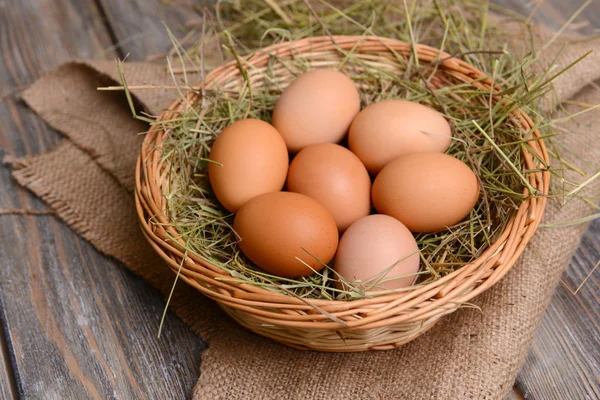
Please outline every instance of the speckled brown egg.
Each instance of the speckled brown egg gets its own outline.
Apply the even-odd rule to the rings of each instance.
[[[359,219],[347,229],[340,240],[334,266],[335,271],[344,278],[346,282],[350,283],[350,287],[341,282],[337,283],[338,288],[349,290],[352,286],[364,291],[396,290],[412,285],[419,270],[420,259],[418,246],[412,234],[401,222],[387,215],[375,214]]]
[[[338,228],[341,233],[355,221],[369,214],[370,210],[370,195],[371,183],[369,175],[361,161],[349,150],[337,144],[326,143],[308,146],[299,152],[293,160],[289,168],[287,184],[288,190],[306,195],[318,201],[330,212],[336,222]]]
[[[260,195],[254,198],[241,207],[235,217],[234,229],[240,237],[239,246],[243,253],[258,266],[270,273],[281,277],[294,278],[308,275],[320,270],[333,259],[338,245],[338,231],[334,220],[324,206],[307,196],[301,194],[288,192],[277,192]]]
[[[451,130],[449,124],[442,114],[431,108],[417,103],[404,100],[385,100],[368,106],[359,113],[353,121],[348,133],[348,143],[350,150],[356,154],[371,174],[377,174],[383,167],[396,158],[404,154],[420,152],[445,152],[451,144]]]
[[[412,153],[400,157],[385,166],[377,176],[372,186],[372,202],[379,213],[389,215],[399,220],[413,232],[436,232],[456,224],[468,215],[477,202],[479,195],[479,186],[477,178],[470,168],[460,160],[442,153]]]
[[[213,162],[209,163],[208,169],[209,179],[214,193],[221,204],[228,210],[235,213],[246,202],[256,196],[264,193],[280,191],[284,185],[287,174],[289,158],[286,146],[279,132],[272,126],[266,122],[256,119],[244,119],[234,123],[223,130],[213,144],[209,157]]]
[[[292,82],[283,92],[277,102],[273,112],[272,123],[282,135],[290,152],[295,153],[307,146],[319,143],[337,143],[344,138],[353,119],[360,110],[360,100],[358,90],[350,78],[341,72],[330,69],[315,69],[305,73]]]

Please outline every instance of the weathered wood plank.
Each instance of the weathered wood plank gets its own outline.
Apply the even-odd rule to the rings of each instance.
[[[17,397],[18,393],[12,366],[9,358],[8,347],[8,342],[4,336],[4,332],[0,331],[0,400],[10,400]]]
[[[165,53],[172,49],[173,45],[166,32],[165,24],[171,30],[178,39],[182,39],[189,30],[185,26],[186,22],[198,18],[204,5],[216,2],[208,0],[183,0],[175,2],[167,2],[159,0],[99,0],[99,4],[107,18],[121,54],[127,55],[134,60],[144,60],[152,56]]]
[[[527,357],[527,361],[518,378],[518,386],[522,391],[526,399],[600,399],[600,270],[596,269],[590,276],[577,294],[572,294],[600,261],[600,221],[596,221],[584,237],[563,279],[563,284],[559,286],[550,306],[545,315],[541,326],[536,333],[534,344]]]
[[[12,273],[9,283],[2,279],[2,298],[18,301],[7,310],[8,327],[13,337],[12,348],[20,378],[21,389],[25,397],[55,399],[74,398],[163,398],[168,396],[187,397],[197,377],[202,343],[176,318],[169,318],[162,339],[157,340],[156,335],[163,305],[161,298],[141,280],[133,276],[117,263],[97,255],[92,247],[71,233],[68,227],[52,218],[10,217],[14,221],[0,226],[0,233],[4,238],[13,231],[27,233],[29,240],[24,249],[8,249],[4,253],[11,267],[21,269],[21,274]],[[23,257],[22,250],[26,250],[28,255]]]
[[[561,28],[565,22],[583,6],[586,0],[572,0],[568,1],[558,0],[537,0],[533,1],[523,0],[491,0],[491,2],[505,8],[519,13],[525,16],[530,16],[534,11],[533,19],[540,22],[549,27],[555,29]],[[573,25],[577,30],[581,29],[581,33],[589,34],[593,34],[595,29],[600,25],[600,5],[597,1],[589,4],[585,10],[580,16],[576,18]]]
[[[163,336],[159,341],[156,336],[164,303],[160,295],[117,263],[101,255],[52,215],[34,216],[0,214],[0,254],[2,261],[0,272],[0,302],[3,334],[9,339],[6,348],[14,363],[8,363],[18,378],[18,389],[24,398],[62,399],[111,398],[185,398],[189,395],[197,377],[202,343],[175,315],[168,315]],[[60,139],[60,135],[49,128],[17,100],[14,90],[25,87],[44,72],[72,58],[115,57],[116,53],[103,51],[112,44],[98,8],[91,2],[52,0],[25,1],[11,0],[0,4],[0,92],[3,98],[0,104],[0,145],[4,154],[19,156],[36,153],[53,147]],[[41,202],[16,186],[6,168],[0,168],[0,209],[45,209]]]

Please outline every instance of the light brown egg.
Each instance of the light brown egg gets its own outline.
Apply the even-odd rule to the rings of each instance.
[[[221,204],[228,210],[234,213],[246,202],[256,196],[264,193],[280,191],[284,185],[287,174],[289,158],[286,146],[279,132],[272,126],[266,122],[256,119],[246,119],[238,121],[227,127],[222,131],[213,144],[209,158],[215,163],[209,163],[208,169],[209,179],[214,193]]]
[[[316,69],[305,73],[292,82],[283,92],[279,98],[274,109],[272,123],[282,135],[290,152],[295,153],[308,145],[320,143],[337,143],[344,138],[353,119],[360,110],[360,100],[357,88],[349,77],[338,71],[330,69]]]
[[[479,195],[479,184],[475,175],[469,167],[460,160],[442,153],[414,153],[401,156],[384,167],[375,179],[372,189],[372,202],[379,213],[390,215],[400,221],[413,232],[436,232],[456,224],[468,215],[477,202]]]
[[[335,271],[353,286],[365,291],[395,290],[412,285],[419,270],[420,259],[418,246],[411,232],[400,222],[390,216],[375,214],[359,219],[347,229],[340,240],[334,266]],[[338,282],[338,288],[349,290],[343,283]]]
[[[342,232],[356,220],[369,214],[370,210],[370,195],[371,183],[369,175],[364,166],[356,156],[346,148],[336,144],[325,143],[313,145],[306,147],[298,153],[291,163],[288,173],[287,187],[289,191],[304,194],[318,201],[330,212],[336,222],[339,231]]]
[[[376,174],[387,164],[396,158],[404,154],[420,152],[445,152],[451,144],[451,129],[444,116],[432,108],[416,103],[404,100],[385,100],[368,106],[357,115],[349,129],[348,142],[350,150],[356,154],[371,174]]]
[[[328,263],[333,259],[338,243],[338,232],[334,219],[324,207],[316,201],[302,194],[287,192],[277,192],[260,195],[254,198],[241,207],[234,219],[234,229],[240,237],[239,246],[243,253],[258,266],[270,273],[281,277],[294,278],[309,275],[324,268],[323,263]],[[309,264],[310,268],[303,263]]]

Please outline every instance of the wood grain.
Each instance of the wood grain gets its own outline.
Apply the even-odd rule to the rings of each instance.
[[[7,400],[15,398],[18,396],[17,386],[10,359],[9,360],[8,341],[4,336],[4,332],[0,331],[0,400]],[[1,312],[1,306],[0,308],[0,314]]]
[[[581,8],[586,2],[586,0],[570,0],[566,1],[560,0],[491,0],[491,2],[505,8],[526,16],[533,14],[533,20],[540,22],[556,30],[561,28],[565,22]],[[600,5],[597,0],[588,5],[584,12],[576,19],[571,27],[567,31],[577,30],[585,34],[595,34],[600,26]]]
[[[102,256],[51,215],[31,216],[4,214],[0,213],[0,252],[2,263],[0,270],[0,298],[3,335],[9,339],[1,363],[8,358],[22,397],[31,399],[182,398],[188,397],[199,373],[199,357],[204,344],[176,317],[169,313],[162,338],[158,341],[156,334],[164,304],[160,295],[117,263]],[[91,2],[52,0],[24,1],[0,2],[0,85],[3,99],[0,105],[0,145],[6,155],[21,156],[47,150],[59,142],[61,136],[50,129],[19,101],[14,91],[23,88],[45,72],[72,58],[117,57],[114,52],[104,50],[112,44],[98,8]],[[0,168],[0,209],[45,209],[42,203],[16,186],[6,168]]]
[[[99,0],[99,4],[105,15],[112,33],[116,42],[116,46],[121,54],[128,55],[133,60],[144,60],[167,52],[172,49],[173,45],[166,32],[166,25],[178,39],[182,39],[187,31],[185,23],[199,17],[202,7],[215,1],[179,0],[174,1],[150,0]]]
[[[527,357],[526,363],[519,376],[518,386],[526,399],[600,399],[600,270],[591,271],[600,261],[600,220],[596,220],[583,238],[580,246],[572,260],[566,273],[543,319],[542,325],[536,332],[534,344]],[[589,274],[588,279],[577,294],[573,293]]]

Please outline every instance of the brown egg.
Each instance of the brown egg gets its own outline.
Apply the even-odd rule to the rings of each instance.
[[[416,274],[419,270],[420,259],[418,246],[411,232],[399,221],[387,215],[374,214],[360,219],[347,229],[340,240],[334,266],[335,271],[353,286],[365,291],[395,290],[412,285],[416,278]],[[338,288],[349,290],[343,283],[338,282]],[[357,281],[353,285],[351,281]]]
[[[258,266],[272,274],[288,278],[295,278],[309,275],[320,270],[333,259],[338,243],[338,232],[334,219],[324,207],[316,201],[302,194],[287,192],[277,192],[260,195],[254,198],[241,207],[234,219],[234,229],[241,238],[239,245],[243,253]]]
[[[286,146],[279,132],[271,125],[263,121],[255,119],[246,119],[238,121],[227,127],[222,131],[213,144],[209,159],[217,163],[209,163],[208,170],[209,178],[213,191],[220,202],[226,209],[234,213],[246,202],[257,195],[270,192],[280,191],[284,185],[288,168],[289,158]]]
[[[356,220],[369,214],[370,210],[370,195],[371,183],[369,175],[364,166],[356,156],[347,149],[336,144],[325,143],[308,146],[299,152],[293,160],[289,168],[287,184],[288,190],[306,195],[318,201],[330,212],[336,222],[339,231],[342,232]]]
[[[359,113],[353,121],[349,131],[348,142],[350,150],[356,154],[370,173],[376,174],[391,161],[404,154],[420,152],[445,152],[451,144],[451,129],[443,115],[431,108],[420,104],[404,100],[385,100],[368,106]]]
[[[353,119],[360,110],[360,98],[356,87],[350,78],[340,72],[330,69],[315,69],[303,74],[290,84],[283,92],[279,98],[274,109],[272,123],[282,135],[290,152],[295,153],[308,145],[320,143],[337,143],[344,138]]]
[[[451,226],[459,222],[468,215],[475,205],[479,196],[479,184],[475,175],[467,165],[455,158],[442,153],[414,153],[401,156],[384,167],[375,179],[372,189],[372,202],[379,213],[390,215],[403,223],[409,229],[414,232],[435,232]]]

